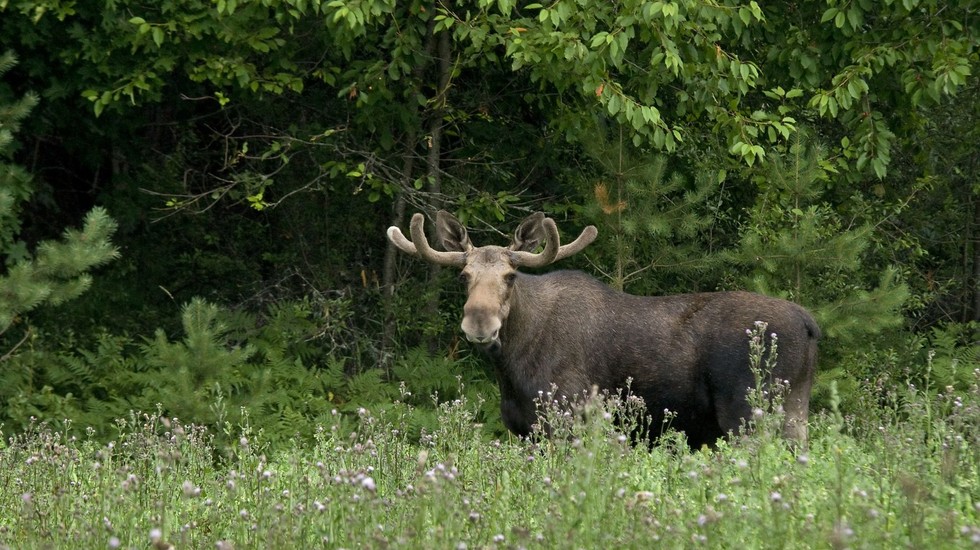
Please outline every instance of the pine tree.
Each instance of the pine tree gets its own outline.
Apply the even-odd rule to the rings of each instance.
[[[786,155],[773,158],[760,181],[762,193],[749,212],[749,221],[734,259],[747,267],[746,287],[770,295],[779,295],[807,306],[814,314],[827,337],[835,339],[842,345],[853,344],[872,334],[901,323],[900,309],[909,294],[906,285],[899,283],[896,269],[885,269],[872,283],[862,268],[862,259],[870,242],[872,227],[868,224],[853,227],[822,199],[828,187],[828,172],[823,168],[824,152],[820,145],[811,141],[804,132],[798,132]]]
[[[710,252],[710,238],[706,237],[715,221],[709,201],[718,195],[718,183],[709,177],[687,178],[679,171],[670,171],[666,156],[643,153],[620,140],[603,139],[603,131],[597,131],[585,142],[588,155],[600,166],[600,174],[589,182],[594,199],[585,209],[585,216],[599,228],[599,235],[607,244],[592,248],[595,254],[609,249],[616,255],[610,261],[597,263],[612,266],[605,275],[612,286],[638,294],[655,294],[668,292],[696,290],[700,282],[709,279],[704,272],[720,265],[720,257]]]
[[[116,223],[103,208],[94,208],[86,216],[81,230],[71,229],[65,231],[61,240],[42,241],[32,254],[25,243],[18,238],[21,227],[21,208],[32,196],[33,186],[27,170],[9,161],[15,145],[14,136],[19,129],[20,123],[37,103],[37,97],[31,93],[12,103],[0,103],[0,261],[0,337],[21,320],[20,316],[44,304],[57,305],[81,295],[92,283],[89,271],[117,257],[119,253],[109,240],[116,229]],[[0,77],[16,64],[16,57],[10,52],[0,55]],[[6,344],[6,352],[0,359],[8,357],[30,332],[28,328],[22,336]]]
[[[30,197],[34,190],[29,174],[22,167],[6,162],[14,147],[14,136],[20,127],[20,123],[38,102],[37,95],[27,94],[22,98],[11,103],[0,102],[0,252],[10,261],[16,261],[26,257],[26,248],[17,239],[21,226],[19,215],[21,205]],[[16,65],[16,56],[11,52],[0,53],[0,79]]]

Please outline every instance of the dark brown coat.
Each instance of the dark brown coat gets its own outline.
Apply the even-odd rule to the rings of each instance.
[[[728,433],[737,431],[751,412],[746,396],[755,379],[749,364],[749,338],[746,333],[758,320],[768,324],[767,333],[778,334],[777,363],[772,376],[787,383],[785,436],[806,444],[809,398],[814,377],[820,329],[806,309],[788,301],[746,292],[718,292],[656,297],[635,296],[616,291],[580,271],[558,271],[538,276],[517,272],[521,266],[541,267],[577,252],[593,241],[597,232],[590,226],[570,245],[561,246],[555,222],[537,213],[520,224],[510,247],[472,245],[462,224],[443,211],[437,218],[437,235],[446,252],[434,251],[428,244],[422,226],[425,219],[417,213],[412,222],[412,242],[395,227],[388,229],[389,239],[402,250],[434,263],[461,267],[468,293],[461,327],[469,340],[484,347],[496,357],[503,420],[509,431],[527,436],[536,420],[535,400],[555,388],[557,397],[577,398],[594,388],[616,392],[628,386],[633,394],[642,397],[655,427],[660,426],[667,410],[673,415],[670,426],[685,432],[692,447],[710,444]],[[541,253],[532,253],[542,242],[546,246]]]

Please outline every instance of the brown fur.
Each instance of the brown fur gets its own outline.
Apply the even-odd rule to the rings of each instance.
[[[460,266],[467,281],[468,296],[461,325],[469,340],[487,348],[497,359],[496,373],[501,393],[501,411],[504,423],[515,434],[527,436],[536,420],[535,400],[555,388],[557,397],[577,398],[595,388],[617,392],[629,386],[631,393],[643,398],[654,427],[660,426],[668,409],[674,416],[669,425],[686,433],[692,448],[712,444],[720,437],[738,430],[751,412],[746,395],[755,380],[749,365],[748,330],[759,320],[768,323],[767,333],[778,334],[777,364],[771,377],[787,382],[785,436],[806,445],[809,398],[813,382],[820,329],[805,309],[791,302],[747,292],[718,292],[656,297],[635,296],[619,292],[578,271],[558,271],[539,276],[516,272],[519,266],[541,261],[540,255],[531,252],[543,240],[558,239],[554,223],[537,213],[520,224],[511,247],[473,247],[462,224],[441,211],[437,223],[440,243],[451,253],[432,252],[424,240],[419,214],[413,220],[413,245],[395,228],[389,229],[389,239],[405,252],[421,255],[432,262]],[[548,261],[563,258],[584,248],[595,236],[595,228],[589,228],[572,244],[560,247],[557,242],[547,244]]]

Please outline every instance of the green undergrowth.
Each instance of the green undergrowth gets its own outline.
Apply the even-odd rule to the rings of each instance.
[[[796,450],[779,437],[780,412],[757,410],[752,431],[710,449],[689,451],[681,435],[670,433],[655,446],[633,445],[628,434],[636,407],[628,400],[599,395],[572,413],[546,406],[550,438],[489,440],[476,423],[483,404],[462,398],[439,403],[436,426],[411,435],[405,426],[412,406],[356,411],[353,420],[334,415],[309,439],[272,447],[250,426],[248,414],[228,438],[159,414],[134,413],[116,422],[116,434],[110,443],[39,423],[14,436],[6,435],[0,463],[0,548],[78,547],[83,548],[621,548],[678,547],[757,548],[866,547],[967,548],[980,546],[980,371],[967,392],[955,396],[924,392],[913,387],[867,407],[866,415],[845,416],[830,410],[812,417],[809,448]]]

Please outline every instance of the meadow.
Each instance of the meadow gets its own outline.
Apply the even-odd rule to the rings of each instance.
[[[633,444],[629,434],[638,408],[629,400],[600,395],[571,415],[566,407],[542,406],[553,437],[530,440],[491,437],[473,420],[479,404],[464,399],[438,403],[439,429],[411,436],[401,430],[412,407],[399,402],[377,413],[359,409],[353,431],[338,412],[336,424],[322,426],[313,442],[298,440],[272,451],[246,423],[224,427],[233,444],[219,446],[214,433],[156,413],[134,413],[116,423],[117,435],[108,442],[74,436],[41,423],[18,435],[5,434],[0,460],[0,547],[5,548],[548,548],[898,548],[980,548],[980,369],[968,391],[953,394],[907,386],[882,392],[863,415],[845,416],[831,409],[813,416],[808,449],[794,449],[779,436],[780,408],[757,408],[749,430],[711,449],[689,450],[680,434],[668,433],[657,445]]]

